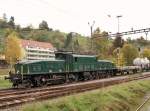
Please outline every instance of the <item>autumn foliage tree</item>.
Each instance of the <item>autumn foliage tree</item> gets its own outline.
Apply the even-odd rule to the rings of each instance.
[[[20,38],[19,40],[16,32],[11,32],[13,33],[9,34],[6,40],[5,56],[7,62],[12,65],[16,63],[17,61],[22,59],[24,56],[25,55],[23,49],[21,47]]]
[[[126,63],[126,65],[132,65],[133,61],[137,56],[138,58],[138,49],[137,48],[130,44],[124,44],[123,48],[121,50],[122,53]]]
[[[143,57],[147,57],[150,61],[150,49],[146,48],[143,50],[142,56],[143,54]]]
[[[124,66],[125,64],[125,57],[124,59],[123,53],[120,53],[118,56],[117,61],[117,65],[120,66]]]
[[[111,45],[108,38],[108,33],[104,31],[102,33],[101,30],[100,31],[99,26],[94,32],[92,38],[93,36],[92,40],[93,38],[93,42],[92,46],[93,44],[93,49],[97,55],[101,58],[107,57],[108,56],[108,52],[111,46]]]

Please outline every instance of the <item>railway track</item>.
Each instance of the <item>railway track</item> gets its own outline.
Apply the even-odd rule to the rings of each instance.
[[[142,75],[134,77],[130,77],[126,76],[122,77],[116,77],[107,79],[97,80],[81,83],[77,83],[65,85],[49,87],[41,88],[27,89],[13,90],[11,89],[7,91],[8,90],[0,90],[0,109],[6,109],[13,106],[19,105],[24,103],[31,102],[37,100],[42,100],[50,98],[54,98],[71,94],[82,92],[95,89],[104,87],[116,84],[119,84],[124,82],[128,82],[130,81],[142,79],[150,77],[150,74],[145,74],[147,75]]]
[[[150,94],[143,102],[136,110],[137,111],[141,111],[142,108],[144,108],[145,104],[149,102],[150,100]]]

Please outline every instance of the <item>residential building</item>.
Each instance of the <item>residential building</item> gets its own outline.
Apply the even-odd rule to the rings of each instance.
[[[21,39],[21,46],[24,48],[26,57],[25,56],[25,60],[38,60],[51,59],[55,57],[55,53],[54,55],[55,49],[51,43],[41,42],[30,40],[25,40]]]

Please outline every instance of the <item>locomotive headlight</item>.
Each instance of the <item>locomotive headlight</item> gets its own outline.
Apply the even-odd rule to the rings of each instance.
[[[40,79],[44,82],[47,80],[44,78]]]
[[[18,69],[16,73],[19,74],[19,70]]]
[[[59,72],[62,72],[62,69],[59,69]]]

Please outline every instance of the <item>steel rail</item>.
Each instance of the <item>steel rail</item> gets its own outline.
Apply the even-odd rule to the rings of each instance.
[[[128,77],[128,78],[123,77],[119,77],[114,79],[105,79],[104,81],[94,82],[80,83],[72,85],[68,85],[61,87],[56,88],[52,90],[50,88],[46,90],[36,90],[36,92],[32,91],[31,93],[29,92],[30,93],[15,94],[3,96],[0,97],[0,109],[4,108],[5,109],[10,107],[19,105],[24,103],[31,102],[37,100],[44,100],[50,98],[54,98],[58,97],[72,94],[86,91],[100,88],[105,87],[112,85],[118,84],[131,81],[142,79],[150,77],[150,74],[146,74],[148,75],[143,75],[136,77],[131,77],[133,78]]]
[[[140,106],[136,109],[136,111],[140,111],[144,106],[150,99],[150,95]]]

